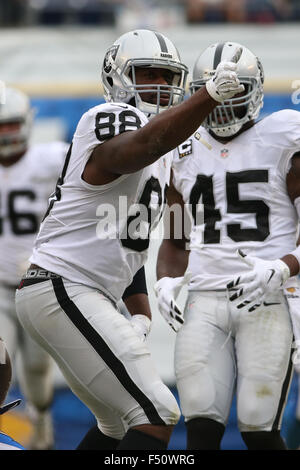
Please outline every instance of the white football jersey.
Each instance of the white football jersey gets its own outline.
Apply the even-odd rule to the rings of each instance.
[[[193,223],[190,240],[189,270],[192,274],[189,290],[223,290],[232,277],[246,271],[247,267],[236,254],[238,248],[251,255],[270,260],[279,258],[295,249],[298,220],[296,211],[287,193],[286,178],[291,158],[295,152],[300,151],[300,113],[292,110],[282,110],[268,116],[226,144],[218,142],[202,127],[189,139],[173,151],[173,171],[175,188],[182,194],[184,202],[188,205]]]
[[[15,164],[8,167],[0,166],[0,282],[13,286],[18,284],[28,264],[37,232],[41,221],[47,209],[49,196],[52,192],[60,172],[69,145],[62,142],[53,142],[34,145],[30,147],[21,159]]]
[[[135,130],[145,125],[148,121],[145,115],[132,106],[121,103],[106,103],[94,107],[84,114],[78,124],[72,143],[72,148],[67,157],[61,177],[47,215],[41,226],[30,261],[65,278],[65,279],[101,290],[114,300],[118,301],[136,273],[145,262],[149,243],[149,234],[157,224],[161,216],[165,198],[166,186],[169,182],[170,174],[171,154],[166,155],[153,164],[135,173],[122,175],[109,184],[95,186],[83,181],[82,173],[95,147],[118,134],[126,131]]]

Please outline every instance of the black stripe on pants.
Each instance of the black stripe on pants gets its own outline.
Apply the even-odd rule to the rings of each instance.
[[[273,431],[278,430],[280,422],[281,417],[283,412],[283,408],[285,404],[289,390],[293,374],[293,365],[292,358],[294,351],[293,347],[291,350],[289,362],[285,379],[282,388],[281,394],[275,419],[272,428]]]
[[[100,335],[90,324],[82,314],[78,308],[69,297],[65,289],[62,278],[52,279],[54,291],[59,304],[68,317],[80,332],[84,336],[101,358],[108,366],[128,393],[136,400],[143,409],[151,424],[160,425],[164,425],[166,424],[159,415],[153,404],[145,394],[137,387],[128,374],[123,364],[113,353]]]

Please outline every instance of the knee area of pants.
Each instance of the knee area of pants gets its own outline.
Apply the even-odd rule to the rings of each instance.
[[[206,368],[202,368],[195,373],[187,376],[181,379],[178,379],[177,384],[179,392],[181,404],[185,417],[197,415],[201,415],[201,413],[206,411],[215,403],[216,393],[215,384],[210,372]]]
[[[155,394],[156,398],[159,403],[159,413],[163,420],[166,424],[171,426],[177,424],[180,418],[181,414],[179,407],[176,400],[174,396],[168,388],[162,382],[155,387]]]
[[[179,421],[181,414],[179,407],[176,400],[174,396],[168,387],[161,381],[158,381],[153,384],[152,390],[150,396],[158,413],[165,423],[167,425],[175,425]]]
[[[247,381],[248,384],[244,383],[244,387],[242,386],[238,395],[237,410],[239,424],[240,430],[244,431],[263,430],[267,430],[269,424],[272,424],[277,412],[279,395],[276,392],[276,388],[272,382],[253,382]]]
[[[175,426],[178,422],[180,418],[181,414],[179,407],[175,398],[169,389],[163,383],[159,383],[153,386],[152,392],[148,396],[152,403],[159,416],[165,425]],[[144,424],[149,424],[149,420],[148,416],[146,415],[145,411],[141,406],[137,405],[133,410],[132,408],[126,416],[125,420],[128,427],[132,427]],[[150,424],[162,424],[155,419]]]

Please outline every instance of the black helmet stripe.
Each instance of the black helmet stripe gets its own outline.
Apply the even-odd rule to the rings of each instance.
[[[166,42],[164,38],[160,33],[156,32],[153,33],[156,35],[156,36],[159,42],[161,48],[161,52],[169,53],[168,52],[168,50]]]
[[[221,60],[223,49],[225,44],[224,42],[222,43],[218,43],[218,44],[215,51],[213,66],[213,70],[215,70],[220,62]]]

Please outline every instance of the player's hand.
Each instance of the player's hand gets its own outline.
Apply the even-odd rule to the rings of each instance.
[[[237,48],[231,60],[232,61],[224,61],[220,62],[216,69],[214,76],[206,82],[206,88],[208,92],[213,99],[218,102],[222,102],[231,98],[235,96],[235,95],[244,91],[244,85],[240,84],[236,71],[237,67],[237,63],[242,53],[242,48]]]
[[[134,314],[136,315],[132,315],[130,322],[132,327],[144,343],[145,339],[146,340],[151,328],[151,322],[150,318],[145,315],[141,314]]]
[[[184,322],[183,314],[176,303],[176,299],[183,285],[187,283],[189,279],[189,274],[188,276],[176,277],[177,278],[168,277],[164,277],[157,281],[154,286],[154,290],[157,297],[158,303],[158,308],[160,312],[163,317],[174,331],[177,332]]]
[[[271,261],[265,260],[259,258],[246,255],[239,250],[238,255],[249,268],[249,272],[241,275],[231,281],[227,286],[229,297],[229,301],[234,303],[237,309],[241,309],[247,307],[248,312],[251,312],[258,308],[264,300],[266,295],[277,291],[290,276],[290,270],[286,263],[279,259]]]

